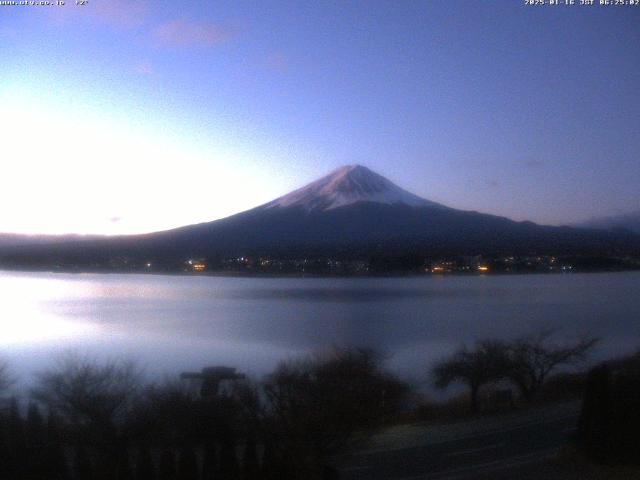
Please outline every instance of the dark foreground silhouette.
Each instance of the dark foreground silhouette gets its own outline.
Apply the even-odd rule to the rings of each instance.
[[[252,382],[230,367],[213,367],[183,374],[182,379],[147,385],[135,364],[124,362],[98,363],[70,356],[38,375],[27,401],[6,400],[0,413],[0,480],[176,480],[340,479],[332,459],[364,442],[376,429],[405,415],[412,389],[382,367],[382,358],[369,350],[335,350],[329,353],[282,362],[262,383]],[[640,456],[636,439],[640,426],[640,354],[596,367],[578,385],[586,387],[576,443],[595,461],[606,463],[637,463]],[[592,339],[567,347],[541,347],[537,354],[525,358],[537,365],[540,358],[566,361],[585,354],[592,344]],[[545,388],[558,388],[558,384],[544,377],[557,362],[543,363],[543,378],[537,377],[535,396],[521,387],[516,403],[523,406],[544,395]],[[526,341],[522,339],[509,343],[510,369],[523,367]],[[452,359],[474,359],[473,352],[486,360],[485,350],[498,344],[487,339],[461,357],[459,351]],[[9,379],[5,366],[0,366],[0,386],[6,393]],[[568,388],[568,377],[560,375],[560,388]],[[530,345],[540,345],[544,337],[535,337]]]
[[[390,415],[397,412],[408,390],[406,385],[382,369],[379,357],[367,350],[335,350],[331,354],[284,362],[260,386],[245,380],[232,369],[219,367],[182,375],[185,380],[143,387],[140,373],[133,363],[111,363],[102,365],[69,357],[54,368],[39,375],[25,414],[16,400],[10,401],[0,420],[0,478],[9,480],[50,479],[184,480],[215,479],[338,479],[337,471],[328,463],[331,456],[377,427]]]

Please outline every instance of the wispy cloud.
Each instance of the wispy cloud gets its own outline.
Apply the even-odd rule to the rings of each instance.
[[[155,75],[155,69],[154,69],[152,64],[148,61],[143,61],[135,65],[134,69],[135,73],[136,73],[143,76],[150,76]]]
[[[210,47],[215,46],[226,41],[232,37],[232,32],[228,29],[213,23],[200,23],[184,19],[178,19],[162,24],[154,30],[153,35],[156,41],[165,46],[178,47]]]

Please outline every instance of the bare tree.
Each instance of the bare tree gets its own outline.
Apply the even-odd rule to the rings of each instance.
[[[316,474],[326,456],[339,450],[355,438],[356,433],[365,433],[375,428],[387,415],[396,411],[407,390],[406,385],[382,369],[380,357],[369,350],[337,350],[327,356],[310,358],[282,363],[270,377],[265,386],[265,392],[272,423],[269,432],[277,432],[278,440],[286,451],[286,457],[295,459],[298,472],[308,478]]]
[[[140,389],[141,383],[141,374],[135,363],[111,361],[100,364],[92,360],[71,355],[61,358],[55,367],[38,374],[36,385],[32,391],[33,397],[47,406],[72,424],[78,426],[89,426],[97,432],[108,433],[124,422]]]
[[[559,366],[572,364],[584,360],[589,352],[598,342],[598,338],[586,338],[571,344],[559,345],[552,345],[548,343],[553,331],[546,331],[537,335],[518,339],[509,344],[508,377],[519,389],[522,399],[528,402],[534,400],[548,375]]]
[[[133,405],[141,386],[142,376],[134,362],[118,361],[99,363],[93,360],[72,355],[66,355],[52,368],[39,374],[32,395],[36,400],[46,405],[71,427],[75,435],[75,443],[81,454],[88,446],[92,452],[91,459],[100,473],[100,478],[115,478],[120,459],[127,446],[127,437],[126,433]],[[85,458],[80,454],[76,467],[90,465],[79,461]]]
[[[508,347],[504,342],[493,340],[487,340],[477,343],[474,350],[469,350],[464,346],[447,359],[441,361],[434,366],[432,372],[435,379],[435,385],[440,388],[445,388],[455,381],[467,384],[470,389],[470,410],[475,413],[479,411],[478,395],[480,387],[488,383],[505,377],[508,360]]]

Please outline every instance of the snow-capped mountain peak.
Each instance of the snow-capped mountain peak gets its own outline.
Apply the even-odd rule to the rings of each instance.
[[[324,177],[273,201],[265,205],[264,208],[288,207],[300,207],[308,211],[319,210],[329,210],[361,202],[369,202],[387,204],[402,204],[414,207],[444,207],[437,203],[429,201],[402,189],[387,179],[365,167],[360,165],[350,165],[341,167]]]

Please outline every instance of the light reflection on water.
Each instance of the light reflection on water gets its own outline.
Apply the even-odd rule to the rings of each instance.
[[[23,276],[11,277],[0,274],[0,290],[1,294],[0,317],[0,345],[4,347],[45,342],[58,341],[99,333],[100,325],[90,321],[71,320],[54,314],[46,308],[46,303],[73,295],[71,285],[63,282],[52,282],[42,278]]]
[[[640,273],[552,275],[386,278],[370,279],[300,278],[268,278],[92,274],[0,273],[0,348],[16,373],[25,376],[48,365],[55,354],[69,349],[92,352],[99,356],[125,356],[139,359],[150,374],[172,373],[213,364],[228,364],[257,375],[265,373],[285,357],[332,346],[370,346],[390,355],[389,366],[411,380],[424,381],[429,362],[463,343],[491,336],[508,338],[549,328],[558,329],[560,338],[593,333],[604,338],[598,355],[629,352],[640,347]]]

